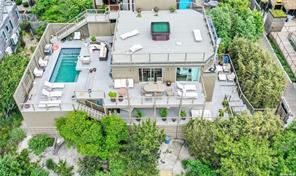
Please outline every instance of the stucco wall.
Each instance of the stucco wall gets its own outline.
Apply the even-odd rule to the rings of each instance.
[[[115,25],[114,23],[88,23],[88,27],[89,35],[92,36],[90,35],[103,36],[111,36],[113,34]]]
[[[206,91],[206,101],[212,101],[212,99],[214,91],[215,83],[217,78],[217,74],[213,73],[203,73],[202,77],[203,77],[205,89]]]
[[[176,67],[166,67],[164,68],[163,69],[163,81],[171,80],[169,81],[174,82],[176,81]]]
[[[176,7],[176,0],[147,0],[149,1],[145,0],[135,0],[135,4],[136,8],[140,8],[144,10],[151,10],[155,7],[157,6],[159,9],[163,10],[167,10],[171,7]]]

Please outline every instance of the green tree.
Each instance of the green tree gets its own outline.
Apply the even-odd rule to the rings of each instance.
[[[81,159],[79,159],[78,163],[79,169],[78,171],[79,175],[84,176],[90,176],[95,175],[96,171],[101,169],[101,164],[102,166],[101,160],[97,157],[85,157]]]
[[[215,176],[216,174],[214,170],[212,169],[207,165],[203,163],[199,160],[185,160],[181,162],[186,170],[186,176]]]
[[[53,145],[54,141],[54,139],[48,135],[46,134],[39,134],[33,137],[29,140],[28,145],[29,149],[33,151],[34,154],[38,155],[42,154],[45,150],[47,148]]]
[[[275,162],[275,158],[272,157],[273,153],[271,149],[267,140],[258,140],[253,137],[243,137],[238,140],[234,140],[231,135],[222,135],[219,140],[215,143],[215,151],[220,157],[220,166],[219,170],[220,175],[224,176],[235,175],[246,176],[250,175],[267,176],[272,174],[272,170],[274,166]]]
[[[28,62],[28,59],[20,55],[16,54],[13,55],[8,55],[3,58],[0,63],[0,75],[2,75],[0,78],[0,100],[1,98],[0,106],[0,110],[2,113],[4,118],[8,118],[11,112],[17,111],[17,107],[13,97],[13,95],[17,87],[21,77],[22,76]]]
[[[128,129],[126,123],[119,117],[114,115],[102,117],[104,118],[100,121],[98,121],[88,116],[87,113],[79,111],[68,113],[65,117],[57,119],[56,125],[60,135],[68,142],[75,145],[80,153],[85,156],[96,156],[102,159],[108,159],[112,155],[118,153],[121,148],[121,144],[127,140],[128,136]]]
[[[214,143],[217,139],[216,134],[218,130],[218,126],[214,123],[210,121],[199,119],[194,119],[196,120],[192,120],[186,125],[185,134],[185,138],[187,143],[191,154],[196,158],[206,163],[209,163],[215,166],[219,165],[218,164],[218,160],[217,156],[214,151]]]
[[[127,159],[128,157],[127,166],[128,170],[127,171],[128,175],[149,176],[158,175],[157,164],[156,162],[159,157],[159,148],[161,144],[164,140],[164,132],[158,129],[155,122],[150,122],[152,121],[148,120],[138,125],[134,125],[132,128],[128,144],[127,145]]]
[[[279,175],[284,174],[288,175],[292,175],[296,173],[296,122],[295,120],[281,133],[277,133],[279,134],[275,137],[275,141],[273,144],[273,149],[275,152],[277,156],[278,160],[277,166],[275,170],[276,174]]]
[[[59,133],[68,143],[73,144],[77,147],[78,151],[83,155],[88,156],[100,156],[103,147],[103,143],[102,128],[99,122],[93,119],[88,117],[88,116],[85,112],[78,111],[69,113],[64,117],[57,119],[56,123],[57,129]]]
[[[242,90],[252,105],[257,108],[275,108],[278,104],[286,82],[283,71],[279,67],[274,61],[260,45],[249,40],[241,38],[235,38],[232,42],[229,47],[229,53],[232,58]]]
[[[28,156],[29,152],[27,150],[23,150],[20,154],[12,153],[14,154],[8,154],[2,157],[0,157],[0,175],[6,176],[7,175],[13,175],[24,176],[31,175],[46,176],[48,175],[48,172],[40,168],[37,163],[31,163],[29,158]]]

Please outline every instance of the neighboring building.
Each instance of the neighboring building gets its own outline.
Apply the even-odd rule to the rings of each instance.
[[[272,9],[281,9],[288,14],[292,15],[296,15],[296,1],[294,0],[270,0],[271,6],[272,4]]]
[[[17,7],[15,3],[11,1],[4,0],[0,0],[0,33],[1,31],[0,40],[0,58],[2,58],[6,53],[10,54],[16,50],[17,42],[18,42],[19,30],[19,26],[21,19],[21,17],[17,9]]]
[[[125,10],[135,10],[139,8],[146,11],[151,10],[155,7],[157,7],[161,10],[167,10],[171,8],[183,9],[187,9],[191,8],[191,5],[197,4],[201,4],[201,0],[147,0],[98,0],[93,0],[94,6],[96,8],[100,8],[103,4],[107,4],[110,8],[112,10],[124,9]]]
[[[30,61],[18,87],[14,95],[15,100],[23,116],[26,126],[31,133],[43,133],[56,134],[55,127],[55,119],[73,110],[83,110],[93,117],[99,119],[106,114],[117,113],[130,125],[138,123],[135,114],[139,111],[144,113],[144,118],[150,118],[156,121],[159,128],[164,129],[166,133],[174,137],[182,137],[183,128],[192,117],[201,116],[210,120],[218,116],[219,109],[223,108],[222,102],[226,96],[231,97],[241,112],[247,109],[245,105],[240,106],[234,82],[218,81],[217,74],[213,69],[216,59],[218,49],[214,29],[203,8],[199,7],[194,9],[178,10],[174,14],[167,10],[160,10],[157,16],[153,11],[142,11],[140,16],[135,11],[123,10],[116,12],[102,13],[86,12],[84,19],[80,19],[76,24],[49,24],[46,29]],[[54,43],[52,55],[45,56],[44,49],[49,42]],[[160,112],[160,108],[169,108],[167,120],[163,122]],[[96,36],[97,43],[89,40],[89,36]],[[185,119],[180,120],[180,111],[184,112]],[[115,92],[116,100],[114,101],[110,92]],[[84,40],[78,40],[81,35]],[[138,51],[131,52],[133,49]]]

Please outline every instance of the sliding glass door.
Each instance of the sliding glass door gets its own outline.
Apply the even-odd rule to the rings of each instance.
[[[153,82],[162,81],[162,68],[140,68],[139,71],[139,80],[142,82]]]
[[[199,81],[200,73],[200,68],[198,67],[178,67],[176,71],[176,81]]]

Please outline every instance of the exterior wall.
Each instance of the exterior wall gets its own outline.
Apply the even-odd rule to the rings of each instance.
[[[25,126],[27,130],[30,134],[35,135],[33,134],[46,133],[52,135],[58,134],[57,133],[55,127],[55,119],[56,119],[63,116],[67,114],[68,112],[63,111],[57,112],[46,111],[44,112],[22,112],[22,113],[24,120]]]
[[[176,4],[176,0],[135,0],[135,4],[136,8],[140,8],[144,10],[150,10],[154,8],[154,7],[158,7],[161,10],[167,10],[171,7],[176,7],[177,3]]]
[[[217,78],[217,74],[208,72],[204,72],[202,76],[204,81],[204,83],[206,94],[206,101],[212,101],[212,99],[214,91],[215,83]]]
[[[21,20],[21,17],[17,10],[17,8],[15,4],[13,2],[13,6],[12,10],[7,13],[8,16],[6,17],[0,25],[1,25],[0,28],[0,59],[5,55],[5,51],[8,46],[12,46],[10,47],[14,50],[16,49],[16,45],[13,44],[11,40],[11,36],[16,33],[18,36],[19,30],[18,32],[19,26],[19,24]],[[3,30],[5,32],[7,40],[2,35]],[[11,20],[13,27],[12,29],[9,22],[9,20],[10,20]],[[9,31],[6,31],[5,26],[7,26],[9,27]],[[17,15],[18,12],[18,17]],[[4,42],[1,41],[6,41]]]
[[[115,23],[88,23],[88,27],[89,35],[92,36],[90,35],[103,36],[109,36],[113,35],[114,30],[115,26]]]
[[[135,83],[138,83],[139,81],[139,75],[138,71],[139,67],[128,67],[130,68],[126,67],[121,68],[119,67],[113,67],[112,70],[112,75],[113,79],[124,78],[133,78]]]

